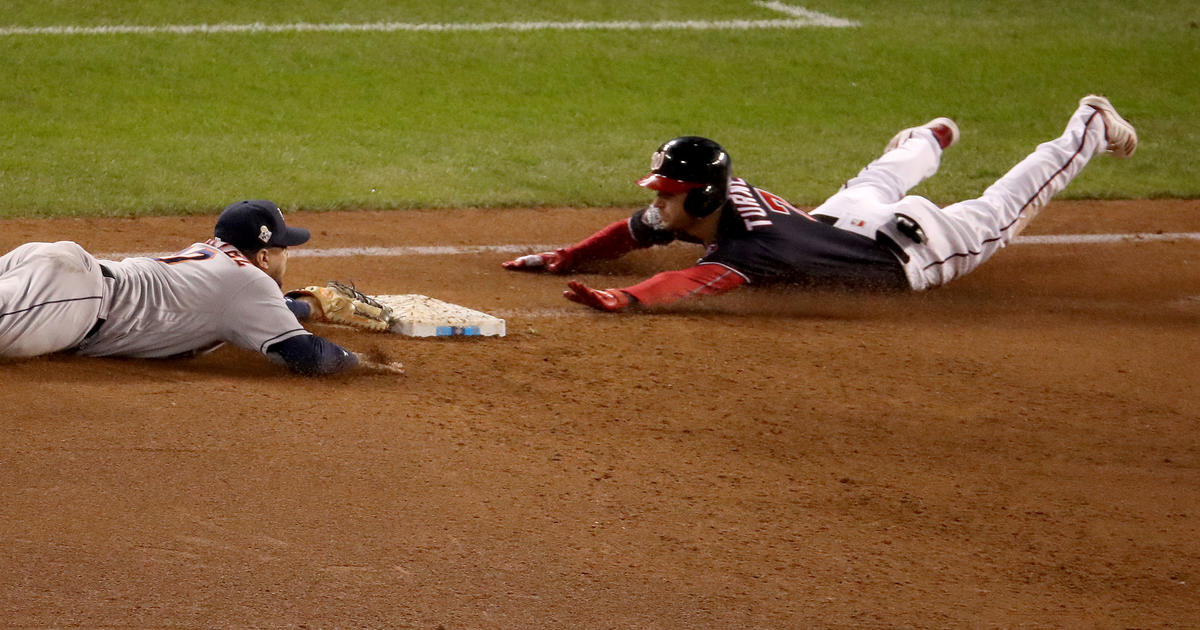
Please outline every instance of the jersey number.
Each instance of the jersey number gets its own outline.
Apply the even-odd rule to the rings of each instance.
[[[782,198],[772,193],[760,189],[758,191],[767,206],[769,210],[783,214],[795,214],[811,220],[815,220],[808,214],[796,208]]]
[[[154,258],[155,260],[168,264],[174,264],[191,261],[204,261],[212,258],[218,253],[224,253],[239,266],[245,266],[251,264],[249,260],[239,252],[235,251],[230,252],[226,252],[219,250],[207,245],[196,245],[170,256]]]

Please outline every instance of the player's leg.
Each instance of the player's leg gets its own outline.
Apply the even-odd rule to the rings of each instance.
[[[882,155],[864,168],[853,178],[846,182],[838,192],[814,210],[812,214],[836,219],[835,226],[872,236],[879,218],[868,218],[889,213],[883,212],[886,206],[896,203],[914,187],[938,171],[942,151],[956,143],[960,133],[954,122],[948,118],[937,118],[922,126],[905,129],[892,138]],[[857,224],[865,224],[863,229],[854,229]]]
[[[103,280],[96,262],[77,244],[65,241],[56,243],[28,243],[0,257],[0,357],[29,357],[68,349],[78,344],[96,322],[101,302]]]
[[[1136,136],[1131,125],[1119,117],[1103,97],[1085,97],[1071,117],[1062,136],[1041,145],[987,189],[980,198],[952,204],[937,212],[923,213],[919,208],[915,217],[929,238],[924,248],[904,247],[922,260],[923,286],[937,286],[970,272],[1007,244],[1052,197],[1065,188],[1094,155],[1109,150],[1120,156],[1128,156],[1136,147]]]

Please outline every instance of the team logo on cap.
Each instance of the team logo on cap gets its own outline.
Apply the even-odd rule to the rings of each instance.
[[[652,159],[652,171],[656,171],[661,168],[665,161],[665,153],[662,151],[658,151],[653,154]]]
[[[260,227],[260,232],[258,238],[264,243],[268,243],[273,233],[268,228],[264,225]]]

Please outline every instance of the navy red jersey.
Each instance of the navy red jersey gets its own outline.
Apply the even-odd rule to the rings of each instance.
[[[733,271],[751,284],[791,283],[815,286],[885,289],[909,289],[909,283],[899,259],[882,245],[867,237],[834,227],[796,208],[778,196],[748,184],[744,179],[730,179],[729,200],[722,208],[717,238],[698,261],[698,266],[719,265]],[[665,244],[677,239],[694,242],[693,237],[676,234],[658,225],[657,210],[651,207],[635,212],[628,222],[631,235],[640,247]]]

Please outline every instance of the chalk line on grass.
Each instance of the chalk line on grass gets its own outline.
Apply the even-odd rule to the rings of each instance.
[[[634,21],[540,21],[461,23],[416,23],[394,22],[344,23],[294,23],[272,24],[260,22],[240,24],[123,25],[86,26],[82,25],[32,26],[0,26],[0,36],[147,35],[159,34],[180,35],[193,35],[235,33],[255,34],[295,32],[384,32],[447,33],[468,32],[597,31],[746,30],[767,30],[813,28],[856,28],[859,23],[775,1],[753,3],[759,6],[788,15],[785,19],[684,20]]]

